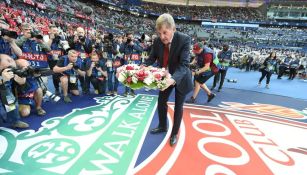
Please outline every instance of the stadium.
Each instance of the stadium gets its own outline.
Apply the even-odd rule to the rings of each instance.
[[[0,174],[35,175],[48,175],[135,174],[146,175],[157,174],[184,175],[188,174],[267,175],[300,175],[307,174],[305,166],[307,159],[307,62],[307,1],[303,0],[121,0],[0,0]]]

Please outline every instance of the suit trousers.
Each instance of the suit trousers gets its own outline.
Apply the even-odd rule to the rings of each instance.
[[[182,118],[183,112],[183,105],[185,100],[186,94],[183,94],[181,93],[176,89],[175,86],[170,86],[170,87],[163,91],[161,91],[159,92],[158,103],[158,107],[159,123],[159,127],[166,128],[167,128],[167,111],[168,109],[167,102],[172,91],[175,88],[175,100],[174,117],[174,122],[172,130],[171,136],[176,135],[177,135],[179,130]]]

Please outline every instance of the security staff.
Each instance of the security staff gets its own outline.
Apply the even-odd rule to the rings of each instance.
[[[298,57],[294,58],[290,61],[290,67],[289,80],[293,80],[295,77],[297,73],[300,63],[300,61]]]
[[[223,46],[223,50],[218,53],[218,55],[219,61],[221,66],[218,73],[214,76],[214,80],[213,85],[211,89],[212,91],[215,88],[218,81],[220,78],[220,84],[218,90],[219,93],[223,86],[223,85],[230,63],[232,59],[232,51],[229,50],[229,46],[225,44]]]

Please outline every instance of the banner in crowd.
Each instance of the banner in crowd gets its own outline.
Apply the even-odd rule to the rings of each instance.
[[[34,6],[36,4],[31,0],[24,0],[24,3]]]
[[[46,9],[46,8],[45,4],[41,3],[37,3],[39,2],[36,3],[38,8],[42,9]]]

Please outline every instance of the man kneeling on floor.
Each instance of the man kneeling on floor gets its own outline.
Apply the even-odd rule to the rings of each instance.
[[[17,67],[15,62],[10,56],[2,54],[0,54],[0,108],[0,125],[1,127],[3,121],[8,123],[14,128],[28,128],[29,126],[28,124],[21,121],[20,120],[20,116],[18,112],[18,104],[16,99],[14,95],[13,96],[12,87],[13,83],[16,83],[20,85],[25,84],[26,80],[26,78],[22,78],[17,75],[13,73],[12,68],[13,68]]]
[[[195,53],[196,57],[191,64],[197,64],[198,70],[192,73],[194,76],[194,88],[193,95],[190,99],[185,102],[190,103],[196,103],[196,99],[201,87],[207,93],[208,97],[207,103],[208,102],[210,102],[215,96],[215,94],[211,92],[205,83],[208,80],[218,72],[218,68],[214,65],[213,61],[214,57],[214,51],[211,49],[205,46],[200,42],[197,43],[193,45],[193,52]]]
[[[79,94],[77,79],[78,75],[82,77],[86,76],[85,75],[85,71],[81,70],[83,68],[82,66],[82,62],[81,58],[78,57],[78,52],[74,50],[69,50],[67,55],[64,56],[60,58],[56,65],[53,69],[54,73],[60,73],[60,75],[59,75],[62,88],[64,97],[64,102],[68,103],[72,102],[72,101],[68,95],[68,91],[69,91],[74,95],[78,96]]]
[[[41,75],[37,75],[37,77],[30,75],[29,74],[26,78],[26,83],[23,85],[17,85],[18,99],[19,106],[19,110],[21,117],[25,117],[29,116],[31,111],[31,106],[32,108],[35,104],[37,115],[42,116],[46,114],[45,110],[41,108],[43,97],[43,92],[42,88],[39,87],[37,78]],[[23,59],[19,59],[15,61],[19,69],[24,70],[25,70],[30,66],[28,61]]]

